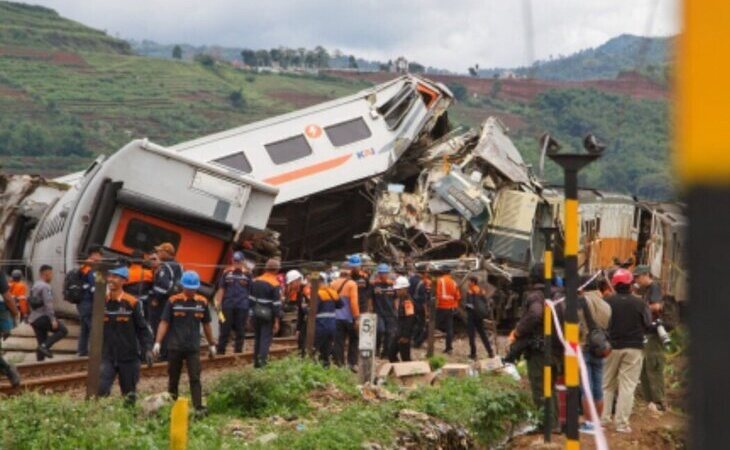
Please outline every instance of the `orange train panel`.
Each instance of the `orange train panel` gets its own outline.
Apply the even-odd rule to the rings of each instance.
[[[613,266],[613,262],[614,258],[624,261],[630,257],[634,256],[637,249],[637,241],[631,239],[621,238],[601,238],[599,241],[593,241],[590,245],[590,265],[592,270],[607,268]]]
[[[120,219],[111,244],[111,248],[120,252],[131,253],[134,249],[125,246],[123,241],[129,222],[133,219],[140,220],[170,231],[180,235],[180,243],[177,252],[176,259],[183,264],[183,268],[197,271],[202,281],[212,283],[221,254],[224,250],[225,242],[220,239],[195,231],[190,230],[178,225],[129,209],[123,209]]]

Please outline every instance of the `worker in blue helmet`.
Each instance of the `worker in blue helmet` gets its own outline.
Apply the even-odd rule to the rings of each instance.
[[[209,355],[212,359],[216,354],[216,346],[211,327],[211,316],[207,299],[197,292],[201,285],[199,275],[194,271],[185,271],[181,278],[182,293],[171,296],[163,311],[153,350],[158,355],[160,351],[162,342],[167,335],[168,367],[168,374],[169,378],[168,391],[175,400],[178,395],[178,388],[183,362],[186,362],[192,400],[196,413],[202,415],[206,412],[202,404],[202,387],[200,379],[201,370],[200,357],[200,333],[201,323],[208,345]]]
[[[395,306],[395,292],[393,288],[393,283],[390,266],[384,263],[380,263],[376,268],[377,275],[373,284],[373,303],[374,309],[378,317],[377,332],[377,352],[381,358],[388,358],[396,344],[395,342],[397,334],[397,316]]]
[[[108,289],[104,307],[104,330],[99,396],[109,396],[114,380],[118,377],[121,392],[127,402],[134,403],[136,399],[136,386],[139,379],[140,367],[140,360],[144,359],[150,367],[153,362],[152,344],[153,340],[151,331],[143,315],[142,303],[134,296],[125,292],[122,288],[129,278],[129,271],[127,267],[119,267],[109,271],[107,277],[107,285]]]

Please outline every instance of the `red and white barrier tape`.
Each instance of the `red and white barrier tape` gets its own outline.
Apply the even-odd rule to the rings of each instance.
[[[601,422],[590,387],[586,363],[582,351],[577,351],[565,341],[555,306],[563,301],[564,298],[554,301],[546,300],[546,304],[551,308],[555,330],[558,337],[566,352],[571,354],[575,352],[578,358],[580,370],[581,388],[588,402],[591,416],[594,420],[592,422],[595,432],[594,437],[597,450],[608,450],[609,448]],[[598,272],[582,286],[578,290],[582,290],[596,278],[601,272]]]

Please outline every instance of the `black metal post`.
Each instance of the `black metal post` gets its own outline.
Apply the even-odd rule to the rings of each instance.
[[[577,290],[579,282],[577,257],[579,246],[578,200],[577,176],[580,169],[596,159],[601,155],[595,153],[587,154],[553,154],[548,156],[563,168],[565,180],[565,216],[564,220],[565,234],[564,256],[565,260],[566,290],[566,300],[564,332],[568,347],[565,352],[565,384],[567,389],[566,414],[566,449],[571,450],[580,449],[578,421],[579,399],[579,372],[577,352],[580,351],[578,341],[579,333],[577,299]]]

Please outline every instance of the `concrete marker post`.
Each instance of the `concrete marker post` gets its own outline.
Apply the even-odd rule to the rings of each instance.
[[[377,315],[372,313],[366,313],[360,315],[359,338],[358,348],[360,355],[358,368],[360,384],[373,383],[375,373],[374,369],[375,361],[374,354],[376,349],[377,329]]]

